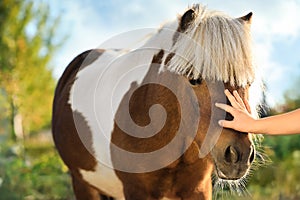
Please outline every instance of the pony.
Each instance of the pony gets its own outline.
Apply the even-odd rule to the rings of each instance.
[[[221,119],[232,120],[232,115],[213,106],[215,102],[229,103],[224,94],[224,89],[237,90],[244,101],[249,99],[249,90],[255,78],[255,68],[252,63],[250,29],[252,13],[239,18],[233,18],[221,12],[210,10],[196,3],[187,9],[177,20],[167,23],[160,28],[141,46],[132,50],[108,49],[92,49],[77,56],[67,67],[58,82],[53,103],[52,128],[54,142],[63,161],[69,169],[75,195],[78,200],[85,199],[95,200],[106,199],[146,200],[163,199],[196,199],[207,200],[212,199],[212,173],[221,181],[240,181],[246,177],[255,158],[256,153],[252,135],[220,127],[217,122]]]

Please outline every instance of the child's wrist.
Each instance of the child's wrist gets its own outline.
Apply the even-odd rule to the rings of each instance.
[[[253,123],[252,121],[251,127],[252,131],[250,132],[254,133],[259,134],[262,132],[261,129],[261,120],[259,119],[253,119]]]

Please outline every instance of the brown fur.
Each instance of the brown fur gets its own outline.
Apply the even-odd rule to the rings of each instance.
[[[211,120],[211,98],[220,99],[224,93],[216,90],[209,91],[205,80],[201,85],[193,86],[199,102],[201,121],[200,119],[198,134],[186,152],[182,152],[182,156],[165,168],[146,173],[130,173],[119,171],[115,171],[124,185],[124,192],[126,199],[134,200],[135,199],[159,199],[163,197],[186,199],[211,199],[211,180],[210,178],[214,164],[213,158],[209,155],[202,159],[198,159],[199,149]],[[168,144],[175,135],[180,121],[180,115],[179,104],[176,98],[172,92],[163,86],[152,84],[136,88],[137,87],[134,83],[131,90],[135,90],[130,100],[130,113],[133,120],[140,126],[144,126],[150,123],[147,113],[150,106],[157,103],[163,106],[168,114],[168,118],[164,127],[160,132],[151,138],[141,139],[130,136],[123,132],[116,124],[112,136],[112,143],[127,151],[143,153],[150,152],[157,150]],[[190,87],[187,79],[183,77],[174,75],[167,71],[159,74],[155,70],[155,66],[152,66],[146,77],[156,79],[165,78],[169,75],[172,76],[171,82],[177,86],[182,95],[189,96],[186,92],[185,87]],[[234,141],[235,145],[241,145],[240,148],[245,144],[251,145],[248,134],[237,134],[230,130],[225,130],[222,134],[217,145],[223,150],[228,143],[222,142],[228,138]],[[140,165],[143,167],[153,162],[159,162],[165,159],[165,156],[170,156],[171,152],[146,163],[136,163],[128,158],[120,155],[112,149],[112,160],[116,163],[127,163],[130,165]],[[230,90],[237,89],[241,96],[246,99],[247,97],[247,89],[233,87],[226,83],[224,87]],[[186,138],[182,138],[182,143],[178,144],[178,149],[173,149],[173,151],[181,151],[189,138],[187,133]],[[153,57],[153,63],[161,64],[161,53]],[[216,122],[218,120],[214,120],[214,126],[218,126]],[[125,122],[127,116],[122,116]],[[244,153],[250,156],[250,151]],[[189,113],[193,114],[193,107]],[[187,123],[192,119],[186,119]],[[246,155],[245,159],[250,158]],[[123,106],[121,102],[120,107]]]

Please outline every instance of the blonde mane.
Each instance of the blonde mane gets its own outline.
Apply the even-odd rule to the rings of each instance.
[[[237,18],[232,18],[220,12],[207,10],[205,7],[198,5],[194,5],[192,9],[195,11],[195,18],[186,30],[179,35],[172,49],[176,56],[173,57],[169,62],[168,69],[187,76],[190,78],[195,79],[201,78],[205,80],[229,82],[232,85],[244,86],[254,81],[254,68],[252,62],[251,46],[250,25]]]

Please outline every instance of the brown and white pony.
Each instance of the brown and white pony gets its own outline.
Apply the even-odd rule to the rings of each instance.
[[[199,5],[194,5],[175,21],[164,25],[143,46],[131,51],[109,50],[96,49],[84,52],[78,56],[69,64],[59,81],[55,93],[52,126],[55,144],[62,159],[68,167],[72,177],[74,193],[77,199],[125,199],[129,200],[160,199],[212,199],[212,182],[211,177],[214,171],[220,181],[237,182],[245,178],[255,157],[255,151],[251,135],[219,127],[217,121],[225,118],[230,120],[232,116],[214,107],[215,102],[227,102],[223,89],[236,90],[244,100],[249,98],[248,93],[250,85],[254,80],[255,71],[252,62],[249,31],[252,13],[240,18],[232,18],[219,12],[209,10]]]

